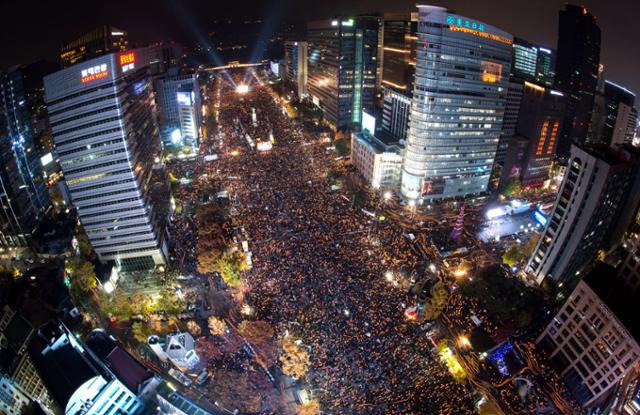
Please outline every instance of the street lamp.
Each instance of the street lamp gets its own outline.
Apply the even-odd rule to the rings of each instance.
[[[249,86],[245,84],[241,84],[236,87],[236,92],[239,94],[246,94],[249,90]]]
[[[383,195],[384,200],[387,201],[391,199],[392,195],[393,194],[389,191],[386,191]]]

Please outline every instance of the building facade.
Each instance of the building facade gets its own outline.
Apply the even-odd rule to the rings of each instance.
[[[382,86],[393,89],[399,92],[410,96],[413,90],[413,81],[416,63],[415,58],[417,39],[418,12],[412,12],[410,13],[385,13],[383,23],[384,30],[383,35],[383,54],[382,77]]]
[[[495,163],[503,165],[505,161],[510,142],[515,135],[523,92],[524,84],[520,81],[510,80],[507,89],[507,95],[503,119],[495,160]]]
[[[360,128],[362,109],[372,112],[375,104],[378,39],[380,18],[373,16],[358,16],[353,18],[347,17],[338,17],[334,19],[310,22],[307,27],[308,41],[308,91],[314,103],[323,110],[325,120],[336,129]]]
[[[154,89],[156,93],[156,101],[158,105],[158,118],[161,139],[165,147],[174,147],[178,148],[189,147],[197,150],[200,141],[202,118],[202,104],[200,88],[197,74],[180,74],[170,71],[166,75],[154,79]]]
[[[355,168],[365,179],[368,185],[374,189],[387,188],[397,188],[399,183],[402,163],[402,148],[396,144],[386,144],[382,141],[374,136],[365,132],[352,134],[351,143],[351,161]]]
[[[307,96],[307,75],[308,53],[308,43],[305,41],[285,41],[284,45],[285,49],[285,79],[295,85],[298,98],[301,99]]]
[[[537,340],[542,347],[547,350],[552,363],[564,379],[578,402],[586,408],[601,408],[621,383],[625,376],[640,366],[640,347],[637,342],[638,322],[634,320],[638,294],[620,291],[624,287],[617,285],[613,276],[616,270],[601,262],[579,283],[551,322]]]
[[[558,135],[563,117],[564,105],[564,96],[561,92],[553,90],[525,81],[516,130],[516,135],[512,138],[502,173],[501,182],[506,183],[509,178],[517,178],[525,188],[542,186],[549,177],[550,170],[555,156]]]
[[[398,140],[406,140],[409,124],[409,118],[411,107],[411,96],[403,92],[396,91],[395,89],[385,87],[384,90],[382,122],[381,124],[382,130],[390,134]]]
[[[5,72],[0,72],[0,163],[3,167],[0,173],[0,246],[14,247],[28,245],[31,237],[37,226],[38,218],[50,207],[50,201],[43,172],[40,147],[40,140],[46,125],[37,111],[37,101],[38,87],[31,82],[28,68],[14,67]]]
[[[487,188],[497,149],[505,109],[513,39],[511,35],[484,23],[448,12],[445,8],[433,6],[419,6],[418,47],[416,54],[416,73],[408,136],[401,180],[401,192],[405,198],[418,201],[448,198],[483,193]]]
[[[585,143],[591,118],[598,79],[598,71],[600,60],[600,54],[601,32],[594,16],[589,13],[584,7],[567,4],[565,10],[559,11],[559,25],[555,84],[556,88],[564,93],[567,98],[565,114],[558,150],[558,154],[563,160],[569,156],[572,142],[580,145]]]
[[[511,77],[520,79],[550,87],[553,86],[555,71],[555,53],[553,50],[532,44],[525,40],[520,38],[514,38],[513,49],[513,54],[511,70]]]
[[[165,225],[167,212],[160,203],[152,203],[150,193],[154,187],[151,181],[154,161],[161,153],[151,79],[148,73],[148,56],[145,48],[126,52],[106,55],[70,67],[45,77],[46,98],[58,158],[80,220],[100,261],[114,261],[122,270],[145,269],[163,263],[166,256]]]
[[[559,194],[548,222],[532,255],[527,264],[525,271],[529,277],[539,283],[548,278],[565,285],[578,278],[580,274],[591,262],[600,249],[606,250],[619,243],[629,224],[635,216],[640,198],[640,158],[637,149],[628,146],[618,150],[602,146],[584,149],[573,144],[568,167],[559,190]]]
[[[612,146],[619,146],[623,144],[631,144],[635,133],[635,127],[637,120],[637,112],[634,107],[635,101],[635,94],[621,86],[609,81],[605,81],[601,93],[597,93],[595,99],[594,110],[592,115],[589,141]]]
[[[87,33],[76,39],[65,43],[61,49],[60,58],[62,67],[65,68],[76,64],[105,54],[127,50],[129,47],[127,36],[127,32],[108,25],[104,25]]]

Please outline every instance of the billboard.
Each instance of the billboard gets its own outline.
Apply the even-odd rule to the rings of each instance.
[[[364,111],[362,111],[362,130],[363,132],[367,131],[370,135],[374,135],[375,133],[376,122],[375,117],[371,115]]]
[[[179,92],[181,91],[177,92],[177,99],[178,105],[185,106],[191,106],[191,96],[189,92]]]

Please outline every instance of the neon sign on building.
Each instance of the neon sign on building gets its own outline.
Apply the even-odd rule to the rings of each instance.
[[[108,71],[107,64],[101,64],[85,69],[81,70],[81,83],[87,83],[99,79],[107,77]]]
[[[465,19],[451,15],[446,16],[446,24],[453,26],[463,27],[481,32],[485,32],[485,26],[483,23],[479,23],[471,20]]]
[[[129,52],[119,56],[119,62],[121,66],[122,72],[126,72],[130,70],[134,69],[135,63],[135,53],[133,52]]]

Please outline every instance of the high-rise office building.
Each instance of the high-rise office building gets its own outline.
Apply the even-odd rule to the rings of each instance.
[[[410,122],[401,182],[401,191],[404,197],[414,200],[437,199],[483,193],[487,188],[500,136],[506,100],[513,39],[510,34],[484,23],[448,12],[446,8],[419,5],[418,46],[416,53],[416,72]]]
[[[417,41],[418,12],[412,12],[410,13],[385,13],[383,24],[384,29],[383,40],[383,52],[382,87],[390,87],[399,92],[411,96],[416,62],[415,57]]]
[[[123,270],[146,269],[163,263],[166,256],[165,230],[166,209],[151,200],[150,193],[152,189],[152,168],[156,157],[160,157],[161,147],[158,132],[151,79],[148,73],[149,55],[146,48],[105,55],[70,67],[45,77],[46,100],[58,158],[80,220],[100,261],[114,261]]]
[[[519,80],[510,80],[507,87],[507,96],[500,135],[494,163],[503,165],[505,161],[510,142],[515,135],[523,92],[524,86],[523,82]]]
[[[624,146],[617,150],[604,146],[591,146],[584,148],[572,145],[569,163],[552,212],[538,243],[525,269],[529,277],[539,283],[548,278],[565,285],[579,276],[595,257],[598,251],[602,249],[606,250],[619,243],[629,224],[635,216],[640,198],[640,152],[636,148]]]
[[[285,79],[295,85],[298,96],[301,99],[307,96],[307,76],[308,54],[308,43],[305,41],[295,41],[291,40],[284,43],[285,51]]]
[[[397,140],[406,140],[408,129],[411,106],[411,97],[404,93],[389,87],[385,87],[383,94],[382,130],[393,136]]]
[[[562,121],[564,105],[564,97],[562,93],[525,81],[515,135],[511,141],[502,173],[501,183],[506,183],[509,178],[516,177],[525,188],[542,186],[549,176],[557,145],[557,138]]]
[[[558,156],[565,159],[569,156],[571,143],[582,145],[586,139],[591,117],[598,78],[598,71],[600,59],[600,52],[601,32],[594,16],[589,13],[584,7],[567,4],[565,10],[559,11],[559,30],[555,79],[555,85],[557,89],[565,93],[566,101],[565,119],[562,127],[558,149]]]
[[[635,101],[635,94],[621,86],[609,81],[604,81],[603,90],[596,94],[589,135],[589,141],[612,146],[618,146],[625,143],[630,144],[633,140],[637,116],[637,112],[634,107]]]
[[[538,343],[548,351],[551,361],[563,378],[578,402],[586,408],[592,409],[607,407],[606,402],[616,401],[614,394],[626,375],[638,368],[640,364],[640,348],[638,341],[640,330],[637,319],[637,305],[640,300],[639,292],[630,291],[614,277],[616,269],[602,262],[597,264],[589,274],[579,282],[565,303],[538,339]],[[620,412],[591,412],[595,413],[622,413]]]
[[[535,82],[541,85],[549,87],[553,87],[555,75],[555,65],[556,55],[555,50],[550,49],[538,46]]]
[[[383,104],[382,129],[399,140],[405,140],[407,135],[414,76],[416,62],[415,57],[417,38],[418,12],[410,13],[385,13],[383,24],[384,29],[383,42],[383,63],[382,72]]]
[[[154,81],[154,89],[156,93],[156,99],[158,106],[158,118],[160,129],[160,136],[165,147],[182,148],[186,146],[197,150],[199,144],[202,120],[202,104],[199,80],[197,74],[179,74],[177,70],[171,69],[163,76],[157,77]]]
[[[377,47],[379,32],[379,16],[357,16],[355,17],[338,17],[334,19],[310,22],[307,27],[308,39],[308,91],[314,103],[322,108],[325,120],[338,129],[345,129],[360,126],[363,109],[373,113],[376,91]]]
[[[61,50],[60,56],[62,67],[65,68],[73,65],[105,54],[127,50],[129,46],[127,38],[127,32],[108,25],[103,25],[71,41],[65,43]]]
[[[514,78],[525,80],[549,87],[553,86],[554,77],[555,55],[555,51],[540,46],[534,45],[523,39],[515,37],[513,45],[513,56],[511,70],[511,76]]]
[[[36,74],[27,67],[16,66],[4,72],[0,72],[0,164],[2,168],[0,172],[0,246],[25,246],[29,244],[30,237],[36,229],[39,217],[49,207],[50,202],[42,169],[42,155],[40,143],[46,123],[42,121],[43,113],[38,104],[37,96],[42,85],[35,80]]]
[[[515,77],[531,81],[535,80],[537,72],[537,62],[538,48],[523,39],[515,37],[513,43],[513,56],[511,70],[511,75]]]

